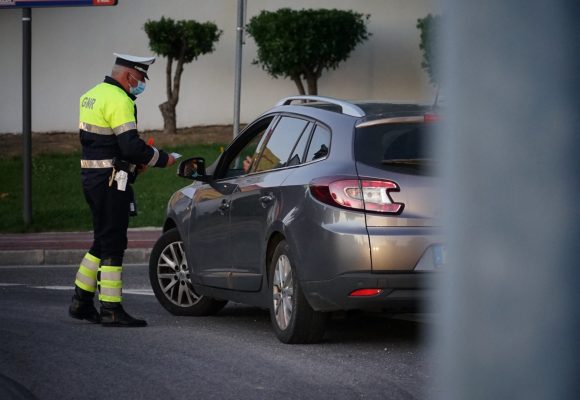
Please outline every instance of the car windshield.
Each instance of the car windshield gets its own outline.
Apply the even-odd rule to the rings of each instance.
[[[415,123],[399,123],[395,124],[382,124],[363,127],[357,129],[355,147],[356,161],[381,169],[396,170],[400,172],[417,172],[422,173],[431,169],[433,162],[432,140],[435,129],[433,124]]]

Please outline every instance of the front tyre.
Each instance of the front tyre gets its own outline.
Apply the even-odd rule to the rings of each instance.
[[[283,240],[276,246],[269,270],[270,275],[269,279],[271,295],[270,310],[271,323],[278,339],[284,343],[314,343],[321,340],[324,333],[327,314],[313,310],[304,296],[295,272],[295,267],[289,252],[289,245]]]
[[[202,316],[215,314],[225,306],[227,301],[213,299],[196,293],[191,282],[186,256],[178,230],[174,228],[164,233],[156,242],[151,253],[149,263],[149,277],[154,294],[161,305],[172,314],[177,315]]]

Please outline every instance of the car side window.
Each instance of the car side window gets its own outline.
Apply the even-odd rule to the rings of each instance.
[[[269,125],[273,118],[267,118],[259,123],[256,127],[252,128],[248,132],[244,132],[241,137],[234,142],[234,148],[227,151],[233,151],[232,155],[228,156],[229,160],[227,169],[225,172],[225,177],[233,177],[247,174],[252,168],[253,162],[263,146],[263,141],[266,139]]]
[[[311,131],[314,124],[310,122],[304,130],[298,141],[295,146],[288,161],[288,166],[298,165],[304,162],[305,151],[307,146]]]
[[[306,158],[306,162],[312,161],[317,159],[324,158],[328,155],[330,147],[330,143],[331,135],[329,130],[323,126],[317,125],[313,133]]]
[[[290,154],[295,147],[296,143],[308,126],[310,122],[296,118],[284,116],[279,121],[269,138],[264,148],[261,152],[255,170],[257,172],[265,171],[284,167],[289,165]]]

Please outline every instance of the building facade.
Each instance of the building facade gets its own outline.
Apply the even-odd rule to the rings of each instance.
[[[157,20],[163,16],[175,19],[193,19],[200,22],[213,21],[223,32],[214,51],[185,66],[177,111],[178,127],[233,123],[237,0],[206,1],[200,0],[120,0],[116,7],[32,8],[32,128],[33,132],[76,131],[78,122],[78,97],[109,74],[114,60],[113,52],[150,56],[147,37],[142,25],[148,20]],[[353,51],[350,58],[333,71],[325,71],[319,81],[319,94],[348,99],[386,99],[408,101],[429,101],[434,96],[427,75],[422,69],[417,19],[437,11],[435,2],[428,0],[326,0],[309,1],[247,0],[246,21],[263,10],[276,10],[283,7],[301,8],[337,8],[370,14],[368,29],[373,35]],[[22,9],[5,9],[0,11],[0,94],[0,133],[22,132]],[[241,96],[241,123],[248,122],[283,97],[298,94],[294,83],[288,79],[274,79],[252,62],[256,57],[256,45],[252,38],[246,35],[243,50]],[[140,130],[162,129],[163,121],[158,105],[165,101],[165,77],[166,59],[160,58],[150,69],[147,91],[138,99]]]

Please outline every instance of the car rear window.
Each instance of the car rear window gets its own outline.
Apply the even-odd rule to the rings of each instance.
[[[355,156],[357,161],[374,167],[386,170],[393,170],[398,172],[423,173],[430,171],[433,164],[432,142],[435,129],[435,124],[415,123],[390,123],[363,127],[357,129],[355,143]]]
[[[313,134],[306,159],[307,162],[312,161],[318,159],[324,158],[328,155],[330,146],[330,137],[331,139],[330,131],[326,128],[320,125],[317,125]]]

